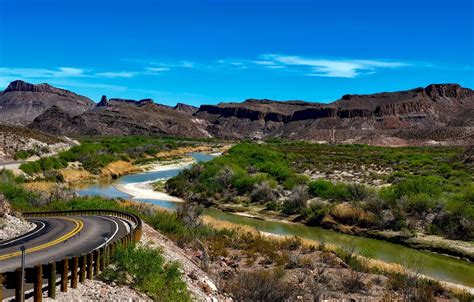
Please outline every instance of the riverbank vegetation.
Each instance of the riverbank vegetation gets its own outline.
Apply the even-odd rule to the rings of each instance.
[[[135,136],[124,136],[122,137],[98,137],[84,138],[80,140],[80,145],[74,146],[68,150],[61,152],[56,156],[42,158],[36,161],[23,163],[19,168],[28,175],[43,174],[44,177],[52,179],[61,178],[55,171],[68,167],[69,163],[77,163],[85,170],[95,175],[100,174],[102,170],[109,164],[120,161],[129,162],[136,164],[141,164],[162,158],[168,159],[178,157],[183,154],[176,154],[170,153],[166,156],[159,155],[180,148],[203,146],[201,145],[213,145],[217,142],[201,140],[153,137]]]
[[[162,211],[150,205],[122,200],[105,199],[100,197],[54,197],[45,199],[26,189],[21,178],[16,178],[10,173],[3,171],[0,175],[0,190],[11,203],[14,209],[23,211],[42,210],[91,209],[96,208],[122,210],[137,214],[148,224],[168,237],[189,254],[190,258],[208,272],[216,282],[220,290],[237,300],[296,299],[301,296],[308,300],[323,298],[368,298],[380,301],[404,300],[417,301],[431,301],[436,297],[461,301],[468,301],[473,298],[467,292],[447,290],[439,282],[426,280],[417,273],[414,277],[399,267],[373,261],[369,258],[355,254],[350,247],[336,247],[320,242],[305,241],[295,237],[268,237],[249,227],[238,228],[227,223],[210,222],[208,217],[205,224],[200,215],[201,208],[195,203],[186,202],[177,212]],[[187,300],[175,265],[161,262],[159,252],[132,248],[118,252],[114,267],[110,267],[102,276],[105,281],[122,283],[129,276],[136,276],[131,285],[158,300]]]
[[[393,148],[358,145],[327,145],[298,142],[287,142],[271,141],[262,144],[242,143],[231,148],[225,155],[205,163],[200,163],[169,180],[165,188],[172,194],[191,199],[205,205],[226,205],[239,211],[258,208],[262,212],[278,213],[295,221],[342,230],[341,225],[354,229],[387,230],[399,232],[398,238],[413,237],[417,233],[439,235],[450,239],[470,241],[474,239],[474,163],[463,158],[464,149],[452,147],[415,147]]]

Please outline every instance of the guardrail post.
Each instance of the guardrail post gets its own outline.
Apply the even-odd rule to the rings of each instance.
[[[100,271],[103,271],[105,267],[105,257],[106,259],[105,247],[99,249],[100,257]]]
[[[56,295],[56,262],[50,262],[49,265],[48,284],[48,297],[55,299]]]
[[[76,256],[75,255],[72,259],[72,263],[71,280],[71,288],[77,288],[78,276],[78,257]]]
[[[42,300],[42,283],[43,285],[42,278],[42,265],[36,265],[34,269],[35,269],[34,282],[34,301],[37,302],[41,302]]]
[[[88,253],[87,256],[87,279],[93,279],[93,253]]]
[[[67,292],[68,282],[68,258],[64,258],[62,261],[62,265],[61,280],[61,291],[63,292]]]
[[[100,266],[100,250],[96,250],[94,253],[95,253],[95,257],[93,258],[95,258],[94,267],[94,276],[97,276],[99,274]]]
[[[85,256],[84,254],[80,256],[80,268],[79,281],[80,283],[84,283],[86,275],[86,263],[87,265],[86,254]]]
[[[104,249],[105,254],[104,257],[104,267],[107,267],[109,265],[110,253],[110,246],[105,246]]]
[[[21,283],[23,282],[21,268],[17,268],[15,271],[15,301],[24,301],[24,292],[22,292],[21,287]]]

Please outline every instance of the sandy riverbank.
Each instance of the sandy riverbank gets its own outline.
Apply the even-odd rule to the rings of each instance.
[[[154,191],[152,187],[152,181],[148,182],[143,182],[123,184],[114,184],[114,187],[118,190],[124,193],[131,195],[135,199],[153,199],[166,201],[177,202],[182,202],[183,200],[179,198],[175,197],[163,192]]]
[[[116,189],[124,193],[131,195],[135,199],[152,199],[175,202],[180,202],[184,201],[180,198],[172,196],[166,193],[153,190],[153,182],[158,181],[159,179],[152,181],[142,182],[122,184],[118,183],[113,185]],[[142,167],[143,170],[149,172],[154,172],[181,169],[185,168],[195,163],[195,160],[191,158],[184,158],[179,161],[168,162],[164,163],[153,163]]]
[[[175,161],[165,162],[151,163],[140,167],[143,171],[150,172],[166,171],[168,170],[181,169],[190,166],[196,162],[193,158],[189,157],[185,157],[185,158]]]

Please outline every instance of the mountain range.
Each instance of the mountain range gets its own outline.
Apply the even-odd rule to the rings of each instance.
[[[277,138],[335,143],[364,143],[376,145],[417,145],[436,144],[469,145],[474,143],[474,90],[455,84],[432,84],[427,87],[395,92],[387,92],[363,95],[348,94],[333,102],[325,104],[301,101],[281,101],[249,99],[239,103],[220,103],[216,105],[202,105],[198,108],[180,103],[173,107],[156,103],[152,99],[136,100],[103,97],[97,104],[86,97],[45,84],[34,85],[18,80],[11,83],[0,95],[0,120],[5,123],[23,125],[29,128],[60,135],[164,135],[202,137],[214,137],[228,139],[254,139]]]

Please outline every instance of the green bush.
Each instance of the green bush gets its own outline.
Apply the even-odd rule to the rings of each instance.
[[[33,162],[30,162],[24,163],[20,165],[20,169],[24,172],[29,175],[34,175],[32,174],[40,173],[42,170],[40,163],[37,161]]]
[[[308,208],[306,208],[304,213],[306,218],[306,224],[312,226],[316,226],[320,225],[321,220],[323,219],[326,214],[330,211],[330,206],[323,206],[315,204],[311,204]]]
[[[314,196],[319,197],[326,199],[333,199],[337,201],[341,201],[350,200],[352,195],[347,184],[341,183],[333,183],[329,181],[323,180],[319,180],[313,181],[309,183],[309,190],[310,194]]]
[[[159,250],[140,247],[130,246],[126,248],[118,248],[112,260],[114,266],[107,268],[100,276],[101,279],[108,282],[114,282],[118,284],[129,284],[131,279],[132,286],[142,292],[147,294],[156,301],[192,301],[191,297],[187,290],[185,282],[181,279],[182,275],[177,262],[167,263]]]
[[[434,197],[432,197],[426,193],[417,193],[419,194],[412,195],[404,200],[404,202],[403,206],[405,211],[409,213],[413,213],[420,214],[425,213],[435,206],[435,202],[433,198]]]
[[[434,197],[439,196],[443,190],[443,179],[438,176],[410,176],[393,185],[388,188],[385,188],[385,192],[381,195],[391,201],[396,200],[404,196],[409,197],[418,194],[425,194],[429,196]]]
[[[21,159],[23,160],[29,157],[30,155],[30,153],[29,152],[25,150],[20,150],[22,151],[17,151],[14,156],[15,161],[16,160],[20,160]]]

